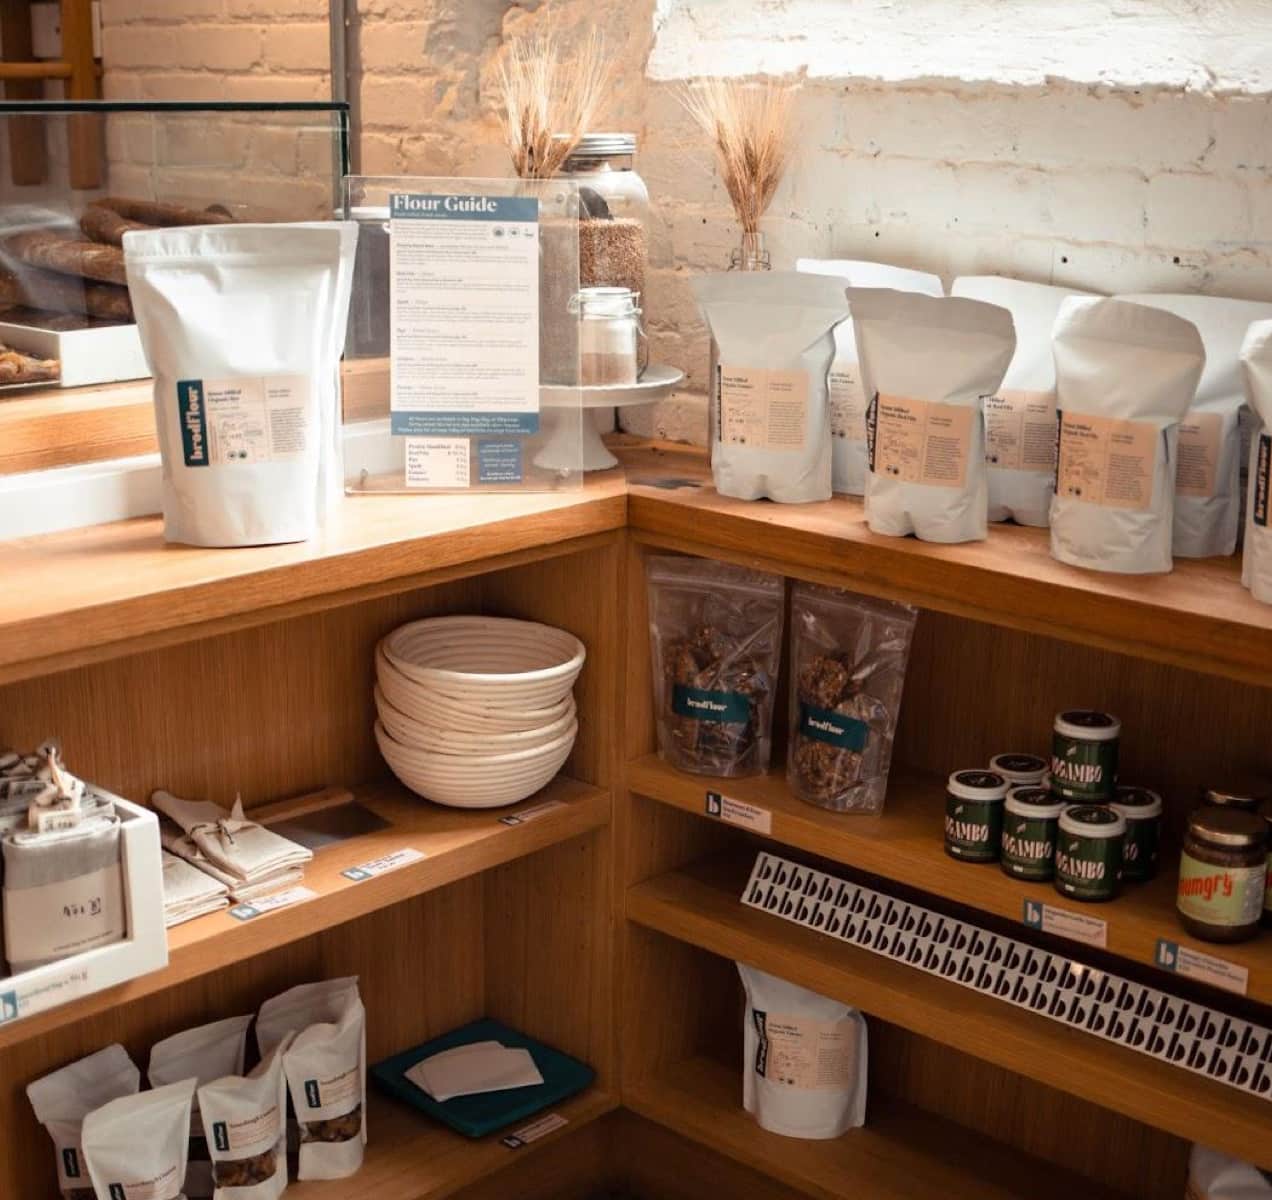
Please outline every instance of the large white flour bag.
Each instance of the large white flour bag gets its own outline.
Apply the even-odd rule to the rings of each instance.
[[[865,503],[868,525],[874,532],[946,543],[986,538],[988,497],[982,398],[997,391],[1016,347],[1012,319],[1007,309],[969,299],[932,297],[889,290],[851,288],[848,293],[853,315],[862,379],[869,401],[867,419],[869,458]]]
[[[850,317],[835,328],[835,351],[829,377],[830,417],[832,464],[832,487],[835,492],[859,495],[864,494],[868,462],[866,431],[867,398],[861,382],[853,324]],[[838,277],[847,286],[891,289],[939,297],[945,294],[940,276],[881,263],[858,260],[799,258],[797,271]]]
[[[744,1106],[762,1128],[781,1135],[809,1139],[830,1139],[864,1124],[867,1092],[868,1052],[866,1023],[859,1011],[744,964],[737,964],[746,994],[744,1038]]]
[[[1172,564],[1173,501],[1178,424],[1191,404],[1205,360],[1200,334],[1191,323],[1165,311],[1116,299],[1070,299],[1061,307],[1054,333],[1059,424],[1056,490],[1051,516],[1051,551],[1060,562],[1106,571],[1137,574],[1170,571]]]
[[[1176,462],[1173,541],[1174,557],[1204,557],[1233,554],[1236,548],[1241,520],[1240,477],[1242,463],[1240,417],[1245,402],[1239,354],[1246,331],[1253,322],[1272,319],[1272,304],[1191,294],[1136,294],[1119,298],[1165,310],[1194,323],[1202,338],[1206,360],[1196,394],[1179,427]]]
[[[1194,1145],[1191,1150],[1186,1200],[1272,1200],[1272,1176],[1247,1163],[1201,1145]]]
[[[162,462],[162,489],[166,540],[206,546],[236,546],[302,541],[315,535],[341,483],[339,361],[346,330],[356,233],[354,222],[291,224],[230,224],[126,233],[123,239],[127,276],[140,336],[154,380],[155,415]]]
[[[1269,491],[1272,486],[1272,321],[1261,321],[1250,326],[1240,351],[1247,399],[1262,425],[1253,436],[1250,454],[1245,541],[1243,552],[1242,581],[1256,599],[1272,605],[1272,515],[1270,511]]]
[[[691,284],[712,338],[710,413],[712,474],[720,494],[747,500],[763,498],[792,503],[826,500],[832,495],[828,375],[834,352],[833,328],[848,315],[842,284],[833,279],[792,272],[733,272],[696,277]]]
[[[967,276],[955,280],[950,294],[1001,305],[1011,311],[1016,337],[1016,349],[1001,386],[984,400],[989,499],[988,518],[992,523],[1013,520],[1019,524],[1044,528],[1048,523],[1055,476],[1056,428],[1055,373],[1051,334],[1062,302],[1070,296],[1090,293],[996,276]]]

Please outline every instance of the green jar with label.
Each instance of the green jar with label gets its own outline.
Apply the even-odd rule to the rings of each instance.
[[[1010,790],[1005,801],[1001,845],[1001,866],[1004,873],[1013,878],[1029,881],[1044,881],[1052,879],[1054,874],[1054,858],[1059,819],[1065,807],[1064,802],[1053,796],[1048,788],[1040,786],[1018,786]]]
[[[1126,819],[1111,806],[1102,803],[1068,806],[1060,817],[1055,859],[1054,887],[1061,895],[1084,902],[1105,902],[1118,895],[1122,873],[1123,843],[1126,831]]]
[[[1004,776],[1012,787],[1043,786],[1048,767],[1047,761],[1039,756],[1018,752],[995,755],[990,761],[989,769]]]
[[[1070,803],[1106,802],[1113,798],[1117,779],[1121,722],[1111,714],[1093,710],[1076,709],[1058,713],[1054,720],[1050,778],[1051,790]]]
[[[1117,787],[1112,807],[1125,818],[1127,827],[1123,845],[1123,881],[1147,881],[1155,876],[1158,864],[1161,816],[1163,807],[1160,795],[1150,789],[1127,785]]]
[[[992,862],[997,860],[1000,850],[1004,802],[1009,789],[1008,781],[999,773],[982,769],[955,771],[948,780],[945,820],[945,850],[951,857],[968,862]]]

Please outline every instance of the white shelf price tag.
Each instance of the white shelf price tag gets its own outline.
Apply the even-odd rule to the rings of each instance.
[[[265,897],[236,905],[228,910],[229,916],[240,921],[248,921],[276,910],[316,898],[316,892],[304,887],[293,887]]]
[[[1102,919],[1071,911],[1033,900],[1025,899],[1023,911],[1023,923],[1030,928],[1046,933],[1100,948],[1107,948],[1107,923]]]
[[[705,801],[705,814],[728,824],[766,835],[771,834],[771,811],[742,801],[736,800],[713,791],[707,791]]]
[[[526,808],[520,812],[499,818],[500,823],[509,826],[525,824],[565,807],[565,802],[558,800],[551,800]]]
[[[1160,968],[1197,981],[1241,995],[1246,995],[1248,988],[1248,969],[1238,965],[1165,939],[1157,939],[1154,963]]]
[[[413,848],[407,847],[378,858],[340,871],[342,876],[354,882],[362,882],[420,861],[426,857],[425,853]]]
[[[503,1137],[501,1143],[511,1149],[518,1149],[547,1135],[568,1124],[568,1119],[556,1113],[551,1113]]]

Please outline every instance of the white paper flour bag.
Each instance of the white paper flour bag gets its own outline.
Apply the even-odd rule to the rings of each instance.
[[[922,540],[949,543],[983,539],[987,534],[988,485],[985,458],[982,398],[997,391],[1016,347],[1011,314],[1004,308],[969,299],[937,298],[888,290],[851,288],[848,294],[853,313],[863,385],[869,399],[867,421],[869,460],[864,506],[871,531],[894,536],[916,535]]]
[[[84,1119],[89,1113],[112,1100],[139,1092],[140,1073],[122,1046],[116,1043],[28,1084],[26,1091],[37,1120],[45,1127],[56,1149],[59,1189],[64,1200],[96,1200],[82,1147],[82,1127]]]
[[[1272,1176],[1247,1163],[1201,1145],[1193,1145],[1190,1155],[1188,1186],[1185,1200],[1272,1200]]]
[[[1176,460],[1173,544],[1174,557],[1205,557],[1235,553],[1241,520],[1240,477],[1242,463],[1240,419],[1245,402],[1239,354],[1247,330],[1253,322],[1272,319],[1272,304],[1192,294],[1136,294],[1118,298],[1168,311],[1194,324],[1201,336],[1205,354],[1205,365],[1193,400],[1179,427]]]
[[[866,425],[867,398],[861,381],[852,316],[835,328],[835,352],[829,378],[830,415],[833,491],[863,496],[868,464]],[[939,297],[945,294],[940,276],[881,263],[857,260],[801,258],[796,263],[797,271],[837,277],[847,286],[890,289]]]
[[[354,1174],[361,1166],[367,1137],[366,1093],[365,1013],[354,977],[303,985],[293,988],[263,1005],[257,1019],[257,1039],[262,1056],[270,1054],[289,1033],[297,1035],[283,1053],[283,1064],[300,1135],[298,1179],[339,1179]]]
[[[856,1010],[739,962],[738,968],[746,994],[744,1041],[744,1107],[764,1129],[786,1136],[809,1139],[829,1139],[864,1124],[868,1075],[867,1030],[863,1016]]]
[[[691,284],[712,338],[710,429],[713,482],[721,495],[748,500],[763,498],[790,503],[825,500],[831,497],[831,462],[828,376],[834,353],[833,329],[849,312],[841,284],[834,279],[793,272],[731,272],[696,277]]]
[[[83,1148],[98,1200],[137,1197],[147,1200],[183,1200],[183,1182],[186,1174],[188,1136],[195,1081],[191,1079],[114,1100],[90,1113],[83,1122]]]
[[[1056,491],[1051,514],[1051,551],[1060,562],[1104,571],[1135,574],[1170,571],[1172,564],[1173,506],[1178,425],[1193,400],[1205,357],[1200,335],[1191,323],[1165,311],[1116,299],[1070,299],[1062,306],[1054,332],[1059,424]]]
[[[1016,350],[999,389],[984,399],[989,500],[987,517],[992,523],[1012,520],[1021,525],[1044,527],[1048,524],[1055,477],[1056,427],[1055,370],[1051,335],[1061,304],[1070,296],[1084,296],[1090,293],[996,276],[967,276],[955,279],[950,294],[1000,305],[1011,313],[1016,335]]]
[[[1269,491],[1272,486],[1272,321],[1261,321],[1250,326],[1240,350],[1247,399],[1262,425],[1253,436],[1250,452],[1246,532],[1243,554],[1242,581],[1256,599],[1272,605],[1272,525],[1269,510]]]
[[[166,540],[206,546],[237,546],[302,541],[317,534],[329,504],[341,485],[338,363],[345,337],[357,226],[351,222],[292,224],[229,224],[126,233],[123,240],[127,277],[140,336],[154,380],[155,415],[161,455]]]

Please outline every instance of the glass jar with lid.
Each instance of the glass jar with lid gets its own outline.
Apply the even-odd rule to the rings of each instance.
[[[646,186],[634,167],[636,136],[631,133],[585,133],[562,167],[558,176],[578,184],[580,196],[580,223],[579,227],[580,287],[625,287],[640,298],[645,290],[650,201]]]

